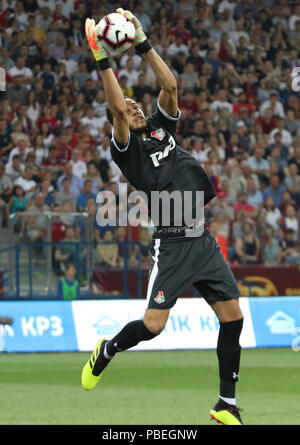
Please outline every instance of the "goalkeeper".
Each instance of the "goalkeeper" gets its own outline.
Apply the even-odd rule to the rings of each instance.
[[[155,224],[152,249],[153,266],[150,274],[147,293],[147,306],[143,320],[130,321],[112,340],[100,339],[82,371],[82,387],[90,391],[99,381],[105,368],[117,353],[133,347],[142,341],[149,341],[161,333],[167,322],[170,310],[175,305],[177,297],[192,284],[196,287],[218,317],[220,325],[217,347],[220,383],[218,401],[210,413],[212,418],[226,425],[242,424],[239,410],[236,404],[235,391],[239,373],[241,349],[239,340],[243,324],[243,316],[239,304],[239,291],[230,267],[226,262],[214,238],[209,232],[202,218],[191,227],[183,222],[175,224],[170,213],[169,218],[170,222],[169,226]],[[197,161],[182,148],[176,139],[176,122],[181,117],[178,108],[177,85],[174,76],[162,59],[151,46],[137,18],[130,11],[116,10],[134,23],[136,34],[134,43],[136,52],[148,62],[158,79],[161,89],[154,114],[147,120],[135,101],[124,97],[99,38],[99,26],[91,19],[86,19],[86,33],[89,44],[100,69],[108,107],[108,117],[113,126],[111,146],[112,157],[126,178],[136,189],[144,192],[150,197],[152,191],[179,191],[183,198],[185,191],[204,192],[204,206],[215,196],[215,190],[206,174]],[[193,201],[191,205],[194,212],[197,203]]]

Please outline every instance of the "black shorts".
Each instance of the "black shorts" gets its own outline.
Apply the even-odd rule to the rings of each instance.
[[[226,261],[214,236],[206,228],[201,237],[191,238],[177,238],[159,239],[153,240],[153,244],[150,252],[153,259],[153,264],[149,274],[149,278],[147,294],[147,309],[167,309],[174,306],[179,295],[193,284],[208,304],[212,304],[218,301],[225,301],[235,299],[240,297],[240,293],[233,274],[229,265]]]

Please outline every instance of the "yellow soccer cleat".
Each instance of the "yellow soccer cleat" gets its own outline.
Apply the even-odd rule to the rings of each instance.
[[[210,415],[211,419],[216,420],[218,424],[229,425],[243,425],[240,414],[239,409],[238,407],[231,405],[228,404],[220,399],[213,409],[210,411]]]
[[[93,389],[100,380],[104,370],[110,361],[105,358],[103,354],[104,347],[107,342],[104,338],[98,341],[98,342],[90,358],[86,363],[83,368],[81,377],[82,387],[88,391]]]

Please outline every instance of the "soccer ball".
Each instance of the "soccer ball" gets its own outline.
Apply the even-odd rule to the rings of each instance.
[[[135,28],[132,22],[125,17],[121,14],[117,13],[111,13],[101,19],[99,23],[100,27],[99,39],[101,42],[105,50],[112,54],[116,54],[120,53],[129,49],[133,42],[135,37]]]

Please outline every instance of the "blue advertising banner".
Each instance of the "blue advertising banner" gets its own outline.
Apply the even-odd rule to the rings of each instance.
[[[48,301],[0,302],[0,315],[14,318],[13,326],[5,326],[5,344],[7,352],[44,352],[67,351],[91,351],[101,335],[110,338],[118,332],[128,321],[141,318],[144,312],[145,300],[132,300]],[[300,350],[300,297],[257,297],[255,298],[241,298],[241,307],[245,318],[243,330],[240,341],[243,348],[260,347],[290,347],[296,350]],[[155,349],[159,350],[170,349],[208,349],[216,347],[218,332],[218,323],[210,307],[201,299],[180,298],[174,308],[163,333],[150,342],[141,342],[135,349],[140,350]],[[0,328],[0,353],[3,345]]]
[[[5,316],[12,317],[14,321],[13,326],[6,326],[5,331],[5,344],[7,352],[17,352],[72,351],[78,350],[73,318],[71,302],[67,301],[50,301],[42,302],[38,301],[30,302],[17,302],[0,302],[0,315]]]
[[[296,348],[299,339],[300,329],[300,297],[266,297],[264,298],[249,298],[250,311],[252,320],[253,328],[255,334],[256,344],[257,347],[292,347]]]

